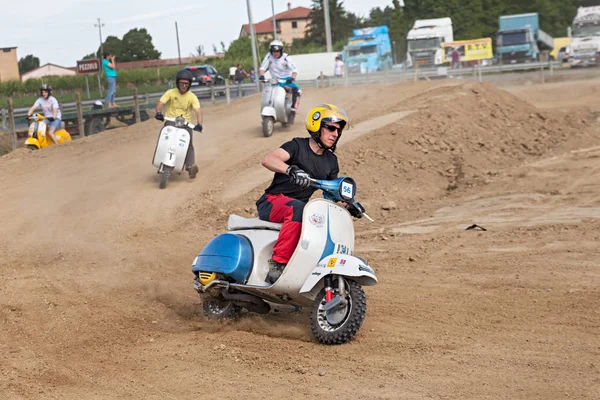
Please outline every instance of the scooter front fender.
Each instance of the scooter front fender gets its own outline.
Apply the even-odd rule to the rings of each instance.
[[[176,163],[176,157],[174,149],[168,148],[170,149],[166,152],[164,157],[162,161],[162,164],[169,167],[175,167]]]
[[[28,145],[36,146],[39,150],[41,148],[38,140],[32,137],[28,137],[25,142],[24,144],[27,146]]]
[[[276,111],[274,107],[270,107],[264,107],[261,111],[261,116],[266,117],[272,117],[276,119]]]
[[[368,264],[366,260],[351,255],[336,254],[326,257],[318,263],[309,276],[300,290],[300,294],[307,294],[321,288],[322,279],[327,275],[338,275],[352,278],[354,280],[362,286],[372,286],[377,284],[377,278],[372,268]],[[316,295],[316,293],[311,294]]]

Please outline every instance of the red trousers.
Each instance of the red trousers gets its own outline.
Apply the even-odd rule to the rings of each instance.
[[[257,202],[257,206],[259,219],[277,223],[283,223],[280,233],[274,247],[274,251],[272,260],[281,263],[287,264],[294,252],[300,238],[302,223],[302,215],[304,207],[306,203],[286,196],[282,194],[271,194],[265,193]]]

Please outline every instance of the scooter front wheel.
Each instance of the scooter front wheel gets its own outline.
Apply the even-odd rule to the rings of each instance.
[[[264,117],[262,121],[262,132],[264,137],[271,137],[274,129],[274,118],[272,117]]]
[[[163,170],[161,175],[161,179],[159,184],[159,188],[164,190],[167,186],[170,179],[171,174],[173,170],[173,167],[171,167],[163,165]]]
[[[318,294],[312,307],[310,321],[311,329],[313,334],[318,341],[323,344],[343,344],[352,338],[358,331],[362,324],[366,314],[366,296],[360,284],[351,280],[345,280],[345,304],[341,304],[330,310],[324,309],[327,303],[325,289],[323,288]],[[335,294],[340,295],[339,291]]]

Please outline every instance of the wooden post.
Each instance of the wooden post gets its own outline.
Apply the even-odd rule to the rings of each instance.
[[[482,82],[482,64],[481,60],[478,60],[478,78],[479,82]]]
[[[369,70],[367,66],[366,73],[366,82],[367,84],[371,83],[369,81]]]
[[[7,111],[6,109],[2,109],[2,130],[8,130],[7,125],[7,115],[8,117]]]
[[[241,98],[242,96],[242,85],[240,82],[238,85],[238,98]]]
[[[134,96],[133,94],[134,99],[134,103],[135,121],[136,123],[140,123],[141,122],[140,113],[139,103],[138,90],[137,86],[135,87],[134,88]]]
[[[225,90],[226,98],[226,103],[229,104],[230,104],[231,100],[230,89],[229,81],[227,78],[225,81],[225,86],[226,86]]]
[[[414,64],[415,66],[414,79],[415,83],[418,79],[418,76],[419,64],[417,63]]]
[[[346,86],[346,88],[349,84],[348,75],[348,73],[345,67],[343,72],[344,76],[343,74],[344,82],[344,86]]]
[[[76,97],[76,101],[77,115],[79,132],[79,136],[82,137],[86,136],[85,133],[83,114],[80,89],[79,91],[78,89],[75,95]]]
[[[324,85],[324,74],[322,70],[320,73],[320,87],[322,88],[326,87]]]
[[[544,64],[542,61],[540,64],[541,81],[542,84],[545,83],[544,74]]]
[[[8,97],[8,110],[10,126],[10,129],[12,141],[12,151],[16,150],[17,146],[16,128],[15,123],[14,114],[14,110],[12,97]]]
[[[150,100],[149,99],[149,93],[146,93],[144,97],[145,97],[145,104],[148,105]]]
[[[214,105],[216,103],[215,94],[214,86],[211,86],[211,100]]]

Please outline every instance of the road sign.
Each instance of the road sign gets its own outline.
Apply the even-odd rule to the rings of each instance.
[[[77,61],[77,73],[80,74],[88,74],[99,73],[100,71],[100,60],[98,59],[87,59],[89,60],[85,60]]]

